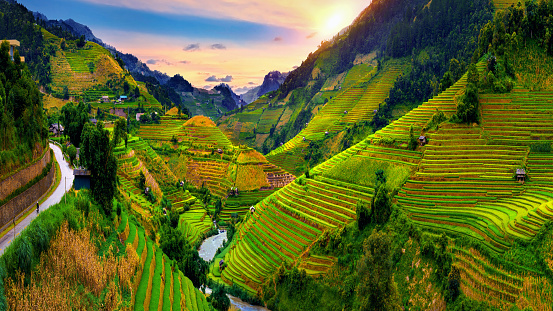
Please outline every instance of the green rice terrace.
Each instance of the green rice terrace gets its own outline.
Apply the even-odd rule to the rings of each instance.
[[[117,149],[120,165],[120,177],[122,188],[133,203],[133,207],[146,219],[151,218],[153,214],[162,212],[144,196],[144,190],[138,188],[137,180],[142,170],[146,183],[157,198],[166,197],[172,204],[172,210],[181,213],[179,227],[192,244],[197,243],[213,226],[214,202],[209,200],[204,202],[179,186],[179,181],[184,181],[198,189],[208,189],[211,195],[222,200],[222,209],[218,217],[221,221],[230,221],[233,214],[243,216],[249,211],[249,207],[257,203],[278,189],[293,181],[294,177],[266,160],[264,156],[249,148],[234,146],[208,118],[199,116],[186,120],[175,117],[162,116],[159,124],[141,126],[137,136],[128,139],[127,150],[121,142]],[[159,157],[154,149],[158,150],[163,156]]]
[[[193,310],[206,311],[211,309],[205,297],[178,268],[174,261],[170,260],[156,244],[146,236],[145,231],[136,221],[131,221],[127,215],[123,213],[121,223],[118,229],[120,233],[120,238],[124,240],[125,245],[131,245],[139,260],[138,268],[132,285],[134,304],[134,310]]]
[[[537,141],[550,145],[553,138],[553,93],[547,90],[533,91],[517,87],[507,94],[480,94],[481,124],[442,123],[434,130],[427,125],[438,110],[448,116],[455,113],[459,96],[465,93],[467,74],[449,88],[361,142],[312,169],[308,177],[302,176],[255,205],[255,213],[248,215],[224,259],[228,266],[222,271],[213,265],[211,276],[229,285],[237,284],[254,294],[262,289],[264,283],[281,265],[303,267],[309,276],[325,273],[333,263],[333,257],[312,257],[310,250],[324,233],[343,227],[356,220],[356,207],[360,201],[370,204],[375,193],[375,171],[382,170],[392,188],[398,188],[394,201],[419,228],[432,233],[445,231],[456,237],[467,236],[480,242],[489,252],[500,254],[507,252],[517,243],[530,242],[553,217],[553,155],[534,150]],[[530,265],[519,267],[514,271],[494,265],[476,250],[458,245],[452,247],[453,265],[460,270],[462,291],[468,296],[499,308],[514,304],[529,291],[534,291],[543,274]],[[325,130],[341,130],[349,118],[349,113],[336,122],[343,110],[356,111],[350,104],[366,96],[349,89],[328,103],[299,135],[312,139]],[[292,171],[296,165],[292,156],[280,156],[302,144],[302,140],[295,138],[268,155],[267,159]],[[408,150],[411,125],[416,138],[424,135],[429,143]],[[515,174],[520,167],[525,169],[525,181],[516,181]],[[326,114],[333,115],[332,122],[323,127]],[[477,68],[481,73],[485,68],[485,62],[479,62]],[[341,107],[333,109],[331,103],[341,103]],[[339,99],[347,96],[349,101]]]
[[[320,141],[331,135],[333,136],[356,123],[371,120],[380,103],[387,97],[390,89],[402,70],[402,61],[391,61],[379,72],[367,65],[358,65],[348,72],[340,89],[330,101],[320,108],[315,116],[299,134],[267,155],[268,160],[289,172],[295,172],[303,164],[306,150],[311,141]]]

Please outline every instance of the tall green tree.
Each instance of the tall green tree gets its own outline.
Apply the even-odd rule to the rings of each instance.
[[[64,127],[64,131],[67,136],[69,136],[71,143],[79,147],[81,142],[81,135],[83,131],[85,124],[89,121],[87,110],[87,106],[81,101],[77,106],[71,102],[62,107],[61,112],[61,121]]]
[[[399,296],[397,290],[397,286],[393,280],[392,244],[390,236],[386,232],[373,230],[371,234],[363,243],[364,256],[357,262],[357,272],[360,279],[355,291],[358,299],[359,306],[359,310],[400,310],[399,301]]]
[[[112,201],[116,191],[117,167],[117,162],[113,152],[112,145],[109,138],[109,131],[105,130],[103,126],[103,122],[98,122],[96,127],[90,123],[86,123],[82,133],[82,139],[80,155],[81,164],[86,167],[91,171],[91,192],[93,197],[103,208],[106,215],[111,215]]]

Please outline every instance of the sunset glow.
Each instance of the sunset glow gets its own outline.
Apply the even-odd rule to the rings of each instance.
[[[240,93],[261,83],[265,74],[273,70],[288,71],[301,64],[308,54],[316,49],[320,42],[331,38],[350,24],[359,12],[370,4],[370,0],[362,1],[349,0],[341,1],[321,0],[296,1],[232,0],[206,0],[202,1],[182,0],[162,0],[158,1],[142,0],[21,0],[20,2],[31,10],[43,13],[50,19],[72,19],[89,27],[98,38],[124,52],[133,54],[151,68],[171,75],[180,74],[195,86],[210,88],[221,82],[212,82],[231,75],[229,84]]]

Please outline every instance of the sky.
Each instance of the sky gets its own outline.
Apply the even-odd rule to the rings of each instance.
[[[227,83],[239,94],[262,83],[264,76],[270,71],[277,70],[285,73],[300,65],[310,52],[315,51],[322,40],[330,39],[343,28],[348,26],[363,9],[369,5],[372,0],[156,0],[17,0],[30,10],[43,13],[50,19],[65,20],[70,18],[89,27],[97,38],[125,53],[132,53],[153,70],[158,70],[172,76],[179,73],[196,87],[210,88],[221,83]]]

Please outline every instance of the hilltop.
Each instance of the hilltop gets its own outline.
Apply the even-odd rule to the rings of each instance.
[[[271,71],[265,76],[262,84],[250,90],[241,96],[248,105],[253,102],[265,94],[274,91],[276,91],[285,80],[289,73],[282,73],[278,71]]]

